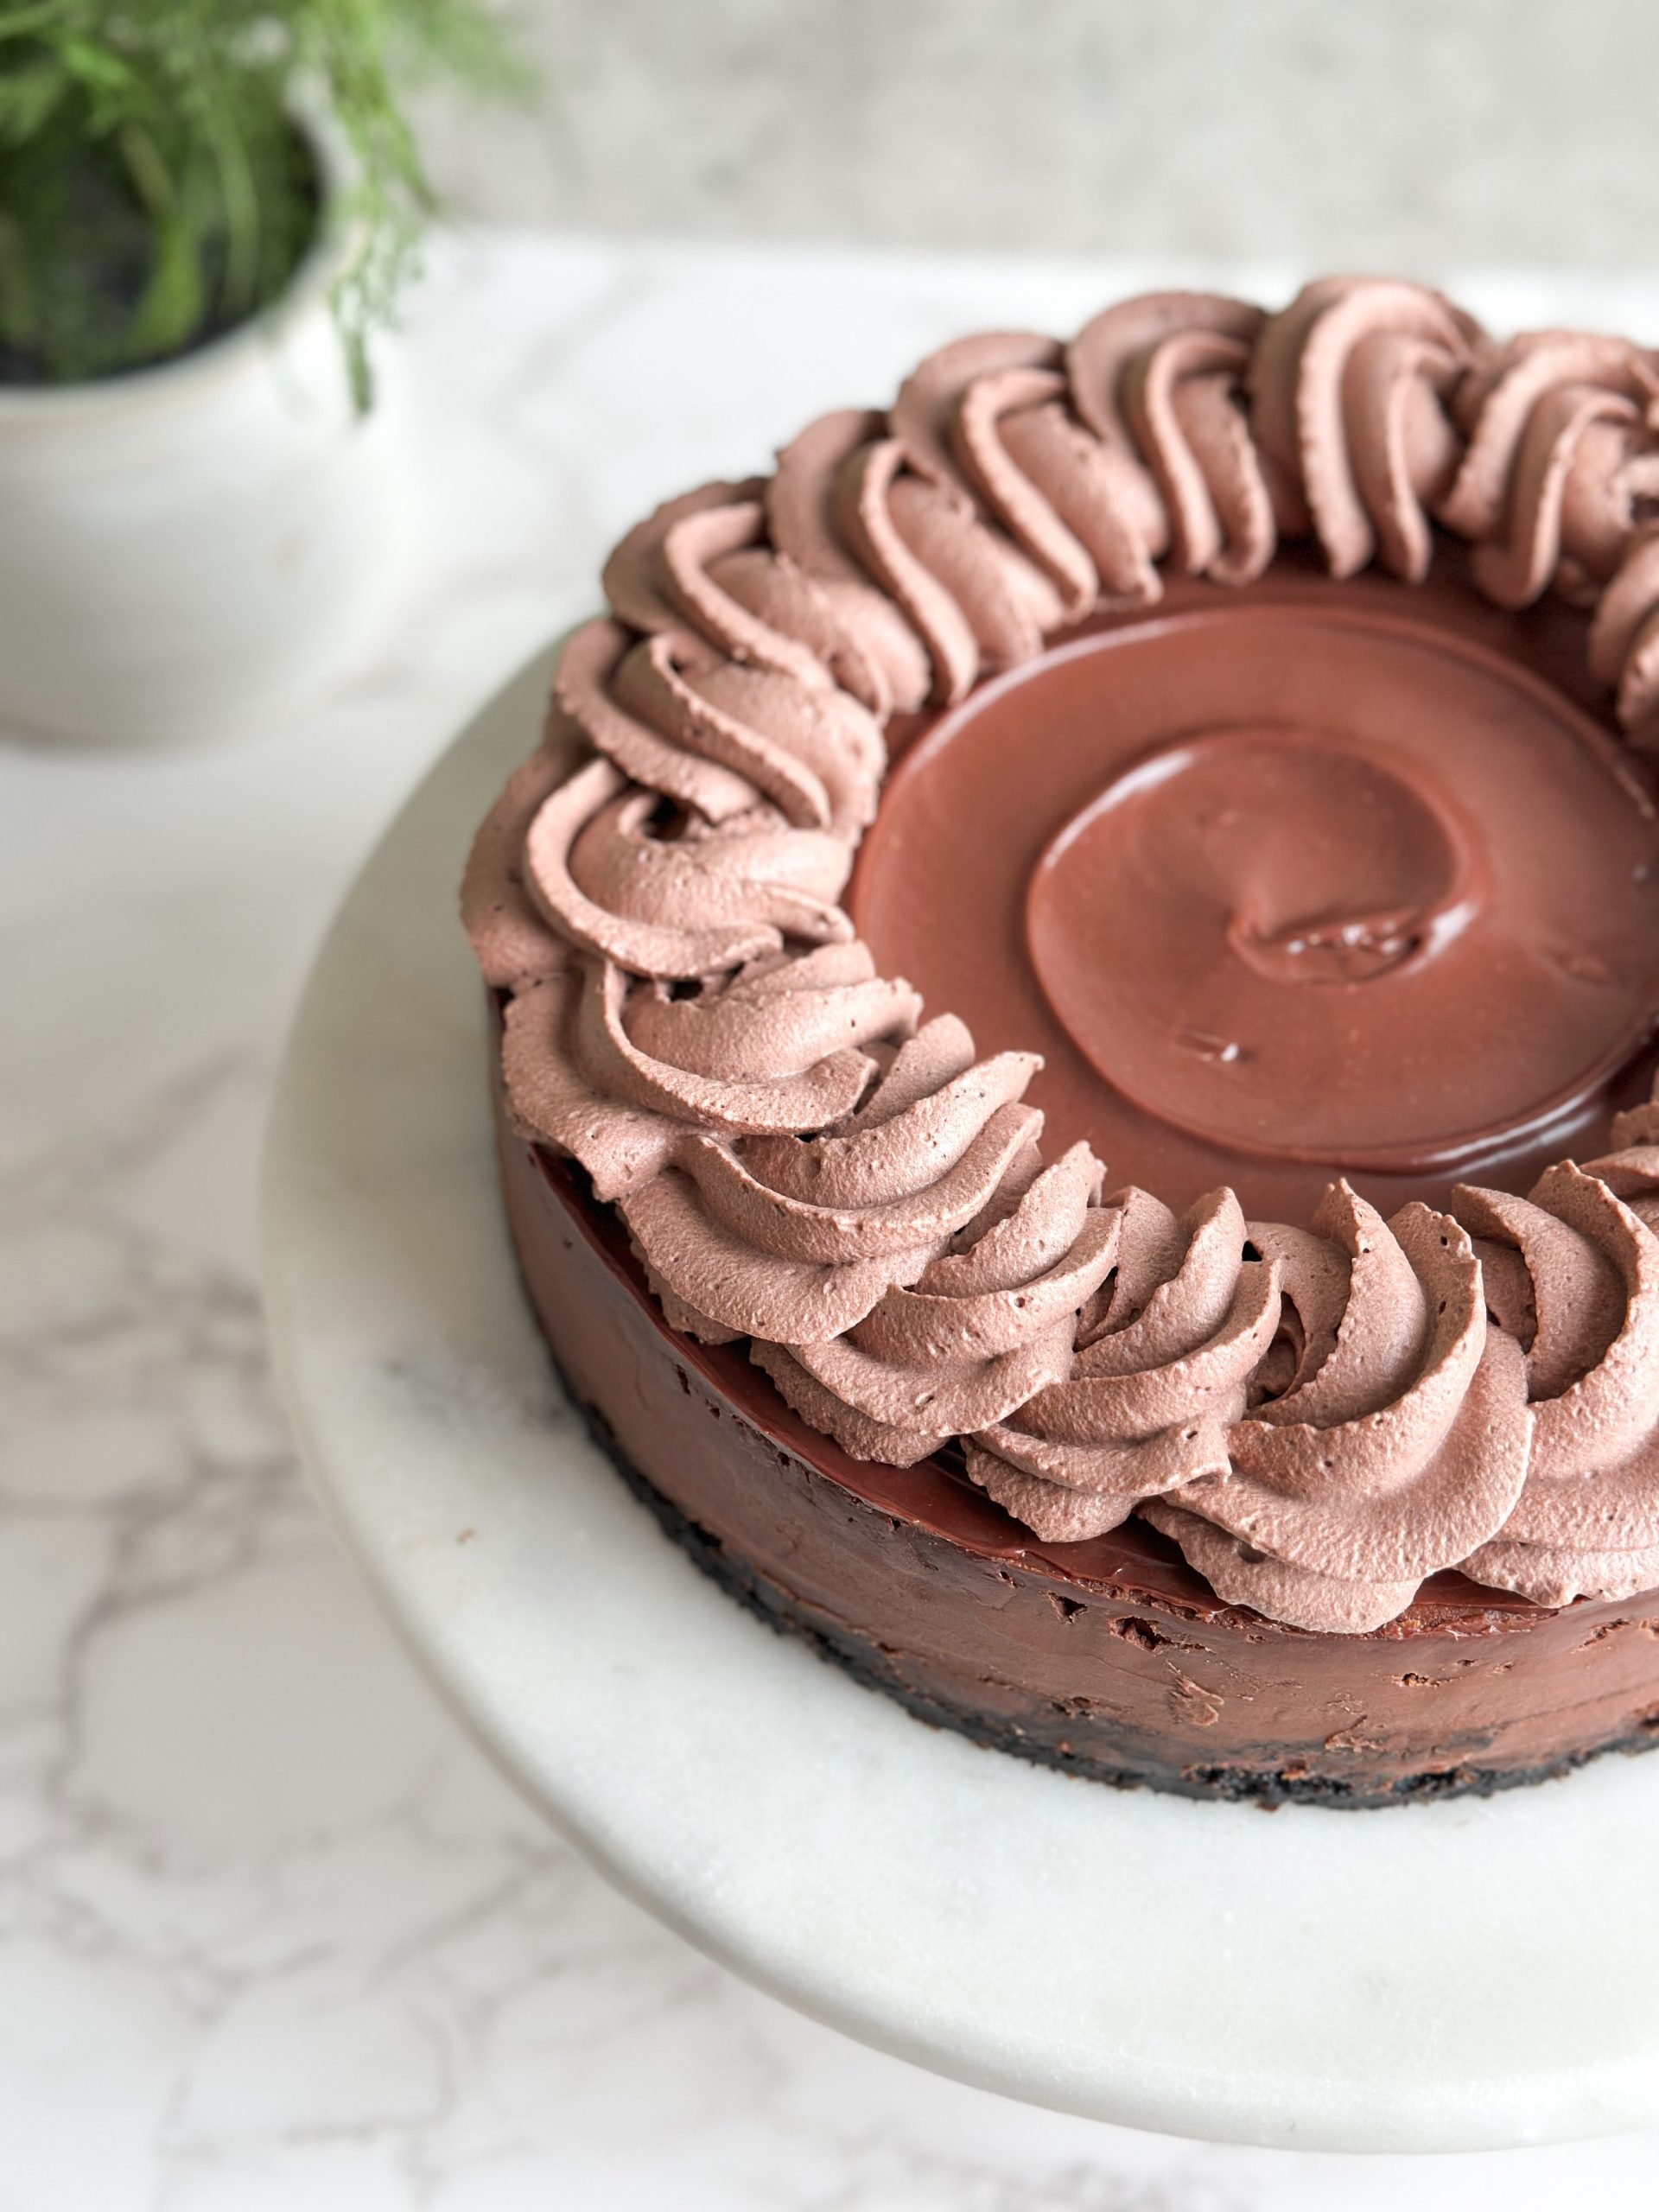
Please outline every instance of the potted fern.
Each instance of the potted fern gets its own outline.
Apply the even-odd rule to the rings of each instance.
[[[423,69],[504,86],[512,67],[482,0],[0,0],[0,730],[137,740],[204,735],[265,717],[340,670],[359,648],[391,571],[399,481],[395,417],[371,374],[371,341],[410,270],[429,194],[399,91]]]

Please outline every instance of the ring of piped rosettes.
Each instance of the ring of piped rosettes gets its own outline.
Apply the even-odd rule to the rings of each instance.
[[[1659,357],[1621,339],[1550,330],[1498,343],[1438,293],[1402,282],[1326,278],[1275,315],[1228,297],[1160,293],[1109,308],[1069,342],[1003,331],[962,340],[922,362],[887,412],[826,415],[785,447],[766,480],[706,486],[662,507],[619,544],[603,572],[610,611],[564,644],[543,744],[513,776],[479,836],[464,887],[465,918],[487,982],[505,995],[504,1081],[518,1130],[582,1165],[598,1198],[618,1208],[668,1321],[709,1343],[742,1340],[797,1413],[854,1455],[909,1465],[959,1438],[970,1478],[1043,1540],[1087,1539],[1138,1513],[1169,1535],[1222,1597],[1305,1630],[1361,1633],[1389,1621],[1443,1567],[1549,1606],[1659,1586],[1659,1104],[1618,1117],[1607,1158],[1551,1167],[1527,1198],[1460,1185],[1446,1213],[1409,1204],[1388,1221],[1338,1182],[1306,1228],[1246,1221],[1231,1191],[1216,1190],[1179,1217],[1145,1190],[1109,1192],[1086,1145],[1046,1160],[1024,1053],[979,1058],[965,1026],[875,969],[839,899],[882,784],[887,717],[951,702],[1094,611],[1153,606],[1167,568],[1239,585],[1262,574],[1283,539],[1313,537],[1338,578],[1376,563],[1408,583],[1426,575],[1435,525],[1469,540],[1477,586],[1510,609],[1553,591],[1590,610],[1589,658],[1633,747],[1659,753]]]

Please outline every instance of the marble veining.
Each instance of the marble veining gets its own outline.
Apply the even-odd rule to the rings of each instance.
[[[422,476],[423,531],[388,638],[303,725],[194,755],[0,750],[0,980],[7,1050],[0,1132],[0,2207],[194,2211],[511,2212],[534,2204],[834,2212],[1254,2212],[1254,2208],[1478,2204],[1636,2200],[1659,2168],[1659,2137],[1456,2159],[1354,2161],[1189,2145],[1055,2117],[941,2081],[860,2048],[747,1989],[609,1891],[497,1777],[395,1648],[304,1491],[265,1367],[253,1230],[258,1131],[284,1024],[305,965],[355,856],[474,702],[543,635],[584,609],[603,545],[639,506],[704,466],[741,470],[818,401],[880,388],[922,342],[1009,312],[1065,322],[1135,272],[833,259],[827,291],[798,257],[609,247],[521,235],[446,243],[411,321],[405,365]]]

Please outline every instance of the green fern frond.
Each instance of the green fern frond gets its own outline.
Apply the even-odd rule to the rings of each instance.
[[[400,96],[405,86],[440,75],[491,95],[518,92],[527,80],[487,0],[0,0],[0,381],[67,382],[117,372],[187,351],[257,312],[279,296],[318,232],[321,182],[295,115],[306,107],[323,114],[346,149],[351,175],[338,212],[351,253],[333,301],[359,404],[370,399],[369,343],[412,270],[431,194]]]

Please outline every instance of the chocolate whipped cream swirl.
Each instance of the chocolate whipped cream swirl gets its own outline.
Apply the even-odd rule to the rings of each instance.
[[[620,542],[603,574],[610,613],[566,640],[543,746],[510,781],[474,845],[462,908],[486,979],[505,999],[502,1057],[509,1110],[523,1135],[576,1160],[622,1217],[670,1322],[711,1343],[744,1339],[794,1408],[850,1453],[907,1465],[959,1437],[969,1477],[1046,1541],[1086,1540],[1138,1511],[1171,1535],[1223,1597],[1306,1630],[1363,1632],[1400,1613],[1426,1576],[1449,1566],[1548,1605],[1659,1586],[1659,1105],[1620,1118],[1607,1159],[1549,1170],[1529,1197],[1460,1187],[1450,1214],[1408,1205],[1389,1222],[1337,1184],[1306,1228],[1245,1222],[1231,1192],[1212,1192],[1181,1217],[1140,1189],[1103,1198],[1104,1171],[1084,1145],[1045,1163],[1027,1054],[977,1055],[965,1027],[876,970],[839,901],[881,786],[888,717],[951,702],[1093,612],[1155,604],[1167,567],[1236,585],[1261,575],[1283,539],[1313,535],[1338,577],[1376,563],[1408,583],[1426,575],[1436,525],[1471,540],[1478,584],[1506,608],[1553,591],[1591,609],[1590,660],[1633,745],[1659,752],[1659,358],[1622,340],[1550,331],[1499,344],[1437,293],[1402,283],[1332,277],[1276,313],[1205,293],[1160,293],[1109,309],[1070,341],[1001,331],[948,345],[917,367],[887,413],[843,410],[809,425],[763,481],[709,485],[665,505]]]
[[[1076,1357],[1067,1376],[1035,1394],[1013,1418],[983,1428],[965,1445],[969,1474],[1015,1516],[1050,1540],[1078,1540],[1114,1528],[1145,1499],[1226,1469],[1228,1427],[1245,1411],[1250,1379],[1274,1340],[1281,1306],[1278,1263],[1244,1260],[1245,1225],[1236,1197],[1225,1189],[1202,1198],[1180,1221],[1152,1195],[1133,1187],[1120,1195],[1116,1267],[1108,1292],[1080,1316]]]
[[[1306,1629],[1366,1631],[1402,1611],[1425,1575],[1458,1562],[1504,1525],[1526,1479],[1531,1425],[1520,1346],[1486,1316],[1479,1262],[1458,1222],[1421,1205],[1406,1205],[1388,1223],[1342,1183],[1326,1192],[1309,1232],[1262,1224],[1250,1236],[1279,1257],[1294,1321],[1276,1363],[1264,1362],[1255,1380],[1264,1396],[1229,1433],[1229,1468],[1203,1475],[1147,1511],[1224,1595]]]

